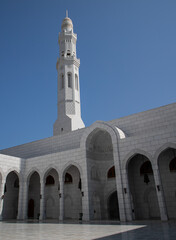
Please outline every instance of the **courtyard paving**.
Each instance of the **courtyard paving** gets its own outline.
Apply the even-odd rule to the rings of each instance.
[[[176,240],[176,221],[166,222],[155,221],[139,222],[128,223],[110,222],[102,222],[104,223],[93,222],[90,224],[69,222],[71,223],[45,222],[42,223],[38,222],[20,222],[4,221],[0,223],[0,240],[36,240],[96,240],[148,240]]]

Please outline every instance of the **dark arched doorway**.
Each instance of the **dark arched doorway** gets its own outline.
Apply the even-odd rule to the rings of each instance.
[[[171,219],[176,219],[176,149],[172,148],[168,148],[161,152],[158,158],[158,162],[160,175],[161,177],[162,187],[164,195],[167,212],[168,218]]]
[[[44,177],[45,185],[44,196],[45,202],[44,204],[45,208],[44,213],[45,211],[45,218],[48,219],[58,219],[59,217],[59,200],[60,202],[59,194],[60,186],[59,181],[59,177],[57,172],[56,169],[52,168],[46,172]]]
[[[79,169],[76,166],[72,165],[71,164],[64,172],[64,219],[76,219],[74,220],[82,219],[82,188],[81,177]]]
[[[132,210],[133,214],[133,218],[136,220],[153,219],[159,219],[160,215],[159,207],[156,189],[154,176],[151,162],[150,161],[147,157],[141,154],[135,154],[130,160],[128,164],[128,179],[130,191],[131,201]]]
[[[4,190],[4,199],[3,214],[2,212],[3,219],[16,219],[18,214],[18,204],[19,186],[19,178],[15,171],[12,171],[7,175],[6,182]]]
[[[28,203],[28,218],[34,218],[34,200],[32,199],[30,199]]]
[[[30,177],[28,181],[29,181],[28,192],[28,217],[31,218],[38,219],[40,215],[40,178],[39,174],[35,171]]]
[[[117,191],[114,192],[109,196],[108,201],[108,205],[109,219],[112,220],[119,220],[119,208],[117,195]]]

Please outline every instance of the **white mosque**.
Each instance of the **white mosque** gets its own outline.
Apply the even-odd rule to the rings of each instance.
[[[90,221],[95,220],[111,220],[128,221],[148,219],[159,219],[163,220],[176,219],[176,103],[107,122],[98,121],[86,128],[81,118],[80,101],[79,71],[80,61],[77,57],[76,50],[77,35],[73,31],[73,24],[70,18],[66,17],[63,21],[59,38],[60,55],[57,61],[58,81],[58,116],[53,129],[54,136],[3,150],[0,151],[0,220],[13,219],[56,219],[61,221],[74,220]]]

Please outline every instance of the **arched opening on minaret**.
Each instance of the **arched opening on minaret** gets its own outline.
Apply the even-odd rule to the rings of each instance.
[[[116,188],[116,180],[114,164],[113,149],[111,135],[103,129],[97,128],[92,132],[90,133],[87,139],[86,144],[86,155],[88,168],[89,186],[89,191],[90,203],[91,207],[90,218],[96,220],[111,219],[109,212],[109,203],[114,204],[118,203],[118,200]],[[109,197],[115,190],[116,194],[117,201],[113,200],[111,201]],[[110,208],[118,209],[118,206],[113,206]],[[108,177],[111,173],[112,173],[112,177]],[[107,169],[110,170],[109,175]],[[111,197],[114,199],[116,198]]]

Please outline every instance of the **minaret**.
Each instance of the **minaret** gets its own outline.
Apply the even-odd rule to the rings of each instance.
[[[80,61],[76,56],[76,47],[77,35],[73,31],[73,27],[72,20],[68,17],[68,13],[66,13],[66,18],[63,20],[61,28],[61,33],[59,33],[59,39],[58,41],[60,49],[60,56],[57,61],[56,67],[58,72],[58,103],[57,101],[58,109],[58,116],[56,121],[54,124],[53,132],[55,136],[56,135],[63,133],[69,132],[80,128],[84,128],[85,126],[81,118],[80,99],[79,71]]]

